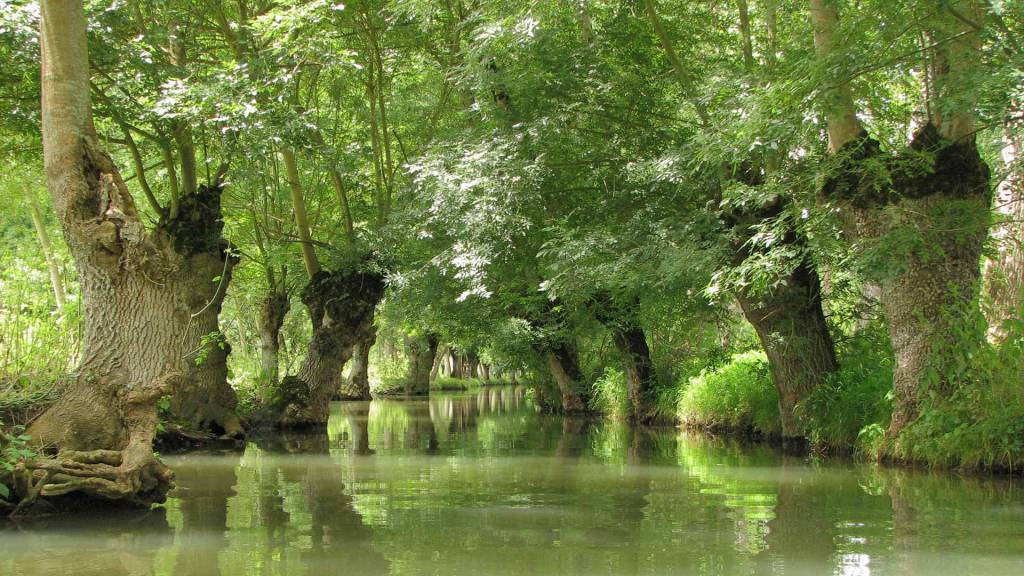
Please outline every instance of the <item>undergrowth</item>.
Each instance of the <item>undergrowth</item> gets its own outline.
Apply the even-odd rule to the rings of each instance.
[[[716,368],[705,370],[688,380],[681,393],[678,405],[679,418],[684,425],[713,430],[725,430],[767,436],[777,436],[780,432],[777,393],[771,380],[765,355],[759,351],[750,351],[733,355],[729,362]]]

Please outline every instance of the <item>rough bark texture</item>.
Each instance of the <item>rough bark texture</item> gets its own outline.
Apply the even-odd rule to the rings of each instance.
[[[91,119],[85,20],[81,2],[45,0],[41,6],[43,144],[48,187],[79,276],[85,320],[81,361],[77,371],[64,382],[62,397],[31,424],[29,432],[41,449],[56,456],[28,464],[35,484],[27,498],[63,496],[74,492],[140,506],[163,501],[174,476],[155,456],[152,445],[158,424],[156,401],[190,385],[194,363],[189,356],[197,349],[195,318],[207,301],[194,296],[193,267],[203,267],[209,254],[201,253],[195,263],[196,252],[182,249],[164,226],[147,235],[131,196],[109,156],[99,149]]]
[[[461,354],[458,353],[453,349],[449,351],[449,376],[453,378],[464,378],[464,365]]]
[[[595,316],[612,334],[615,346],[622,356],[631,408],[626,418],[634,422],[652,422],[655,418],[655,389],[657,381],[645,334],[639,322],[639,301],[633,298],[624,305],[617,303],[610,295],[602,295],[595,300]]]
[[[312,278],[303,291],[302,300],[308,309],[313,328],[313,334],[305,359],[298,373],[283,380],[274,397],[268,401],[256,418],[258,424],[290,428],[321,427],[327,424],[330,402],[339,389],[344,364],[349,360],[356,342],[372,325],[375,308],[383,296],[384,288],[383,278],[377,273],[351,269],[332,272],[320,271]]]
[[[561,342],[550,346],[544,353],[550,371],[558,386],[561,397],[561,408],[564,413],[585,413],[589,411],[589,395],[584,391],[583,378],[579,366],[578,354],[575,347],[571,343]]]
[[[839,165],[822,190],[826,198],[846,204],[844,227],[854,240],[877,240],[896,230],[913,230],[917,237],[908,249],[903,262],[880,279],[880,300],[888,325],[895,357],[894,380],[896,399],[889,433],[892,438],[917,415],[921,389],[927,385],[944,386],[943,362],[957,346],[967,344],[957,337],[957,324],[968,317],[978,291],[981,251],[987,233],[990,201],[989,172],[972,137],[955,142],[943,139],[935,125],[928,123],[915,136],[908,150],[900,156],[887,155],[865,134],[838,150]],[[880,164],[888,178],[878,178]]]
[[[623,357],[631,409],[629,420],[636,422],[649,422],[655,420],[655,400],[654,395],[656,383],[656,377],[644,331],[636,325],[632,325],[613,330],[613,339],[618,350]]]
[[[178,217],[162,221],[156,232],[166,236],[176,252],[185,259],[186,265],[178,274],[177,278],[192,313],[188,321],[184,337],[194,348],[186,357],[190,367],[181,387],[171,398],[171,418],[191,430],[210,432],[218,435],[239,436],[244,432],[236,413],[237,397],[227,380],[227,356],[231,350],[219,329],[219,316],[237,257],[230,255],[228,242],[222,238],[221,188],[200,186],[196,191],[181,198]]]
[[[260,306],[259,327],[261,362],[261,377],[267,384],[276,384],[279,376],[280,341],[280,332],[287,314],[290,309],[290,299],[285,291],[276,290],[269,293],[262,301]]]
[[[777,285],[756,293],[742,289],[735,295],[745,317],[755,329],[767,357],[774,384],[777,390],[781,429],[784,438],[802,437],[803,431],[795,415],[794,407],[838,369],[834,345],[823,311],[820,280],[815,267],[805,254],[805,239],[790,227],[781,239],[783,245],[793,246],[802,259]],[[748,213],[730,213],[728,219],[734,230],[734,263],[739,264],[761,248],[750,243],[754,225],[784,213],[784,202],[779,200]]]
[[[773,382],[778,392],[778,401],[782,433],[785,438],[802,437],[803,431],[794,413],[795,406],[826,380],[838,367],[832,339],[823,313],[818,276],[814,268],[804,261],[786,279],[785,283],[773,289],[767,294],[753,297],[745,292],[736,295],[745,316],[754,328],[767,356]]]
[[[432,334],[421,337],[409,337],[406,341],[406,348],[409,361],[409,372],[404,392],[408,395],[429,395],[430,376],[438,346],[438,338]]]
[[[370,325],[366,331],[360,335],[353,348],[352,355],[352,362],[348,378],[343,379],[338,397],[344,400],[371,400],[368,371],[370,351],[376,341],[377,331],[375,326]]]
[[[479,378],[479,367],[480,363],[478,355],[474,352],[470,351],[465,355],[466,361],[468,377],[471,378]]]

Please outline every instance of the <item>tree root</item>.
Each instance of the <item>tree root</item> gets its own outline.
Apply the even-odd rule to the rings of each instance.
[[[12,514],[16,514],[30,507],[40,498],[55,498],[76,492],[94,498],[120,502],[133,507],[148,507],[152,504],[165,502],[167,493],[173,485],[173,472],[157,459],[151,451],[133,450],[130,445],[125,451],[97,450],[84,452],[68,451],[59,453],[53,458],[35,460],[22,464],[24,470],[30,473],[31,485]]]

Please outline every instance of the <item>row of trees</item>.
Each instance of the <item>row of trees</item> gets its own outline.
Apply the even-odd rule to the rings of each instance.
[[[323,426],[332,397],[367,398],[369,354],[382,325],[406,342],[415,391],[423,391],[440,346],[484,354],[494,367],[532,373],[538,401],[553,410],[592,411],[591,385],[611,357],[623,372],[630,420],[644,423],[666,415],[662,405],[674,379],[744,345],[744,318],[768,358],[784,438],[806,435],[799,404],[843,370],[843,344],[879,326],[889,331],[877,346],[891,347],[894,409],[885,437],[895,444],[932,398],[992,393],[974,369],[984,350],[1017,346],[1022,283],[1019,144],[1022,55],[1017,39],[1024,5],[967,0],[912,3],[772,0],[680,5],[652,0],[505,1],[208,2],[131,0],[122,4],[45,0],[39,5],[7,0],[0,30],[0,53],[10,65],[1,86],[10,165],[30,172],[41,145],[53,208],[75,264],[84,318],[83,353],[59,400],[31,424],[30,435],[57,456],[33,463],[34,493],[53,498],[73,491],[141,503],[161,500],[172,480],[151,449],[163,397],[172,419],[189,429],[241,435],[226,322],[254,316],[259,346],[259,392],[248,425]],[[297,296],[311,322],[291,336],[304,347],[294,373],[281,377],[282,331]]]

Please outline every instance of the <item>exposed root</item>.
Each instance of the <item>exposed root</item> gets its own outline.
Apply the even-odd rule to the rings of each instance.
[[[173,484],[173,472],[157,459],[151,449],[143,450],[130,446],[124,451],[99,450],[86,452],[61,452],[55,458],[34,460],[23,465],[31,473],[33,484],[31,491],[22,501],[19,508],[30,506],[38,497],[52,498],[78,492],[88,496],[118,501],[135,506],[148,506],[154,503],[162,503]]]

